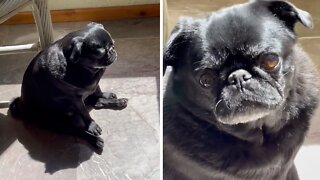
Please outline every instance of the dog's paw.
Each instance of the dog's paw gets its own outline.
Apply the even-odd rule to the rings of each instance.
[[[101,154],[103,150],[104,144],[104,140],[101,138],[91,133],[92,132],[85,131],[83,135],[82,135],[85,140],[91,145],[93,149],[97,154]]]
[[[92,133],[92,134],[97,136],[100,135],[101,135],[102,131],[102,130],[98,124],[96,122],[92,121],[89,126],[88,128],[88,132]]]
[[[128,99],[126,98],[120,98],[122,99],[117,99],[117,101],[114,107],[114,108],[111,109],[117,110],[121,110],[127,107]]]
[[[93,141],[93,146],[98,150],[102,152],[104,145],[104,140],[100,137],[96,137],[96,139],[94,143]]]
[[[109,99],[117,99],[117,95],[115,93],[109,92],[104,92],[102,96],[104,97],[102,98]]]
[[[103,109],[104,109],[121,110],[127,107],[128,100],[127,98],[113,99],[108,99],[100,98],[97,103],[96,103],[94,107],[96,110]]]

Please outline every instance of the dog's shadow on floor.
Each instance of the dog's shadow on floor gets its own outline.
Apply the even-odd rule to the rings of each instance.
[[[93,153],[92,149],[82,142],[74,137],[49,131],[35,126],[31,124],[18,120],[13,119],[10,115],[6,116],[0,113],[0,131],[3,130],[0,134],[1,141],[5,141],[0,145],[0,153],[2,154],[16,139],[29,151],[29,155],[35,160],[45,163],[45,172],[52,174],[58,171],[63,169],[74,168],[78,167],[82,162],[89,160]]]

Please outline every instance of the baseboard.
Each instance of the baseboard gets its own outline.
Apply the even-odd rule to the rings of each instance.
[[[53,22],[66,22],[89,21],[94,21],[111,20],[132,19],[136,18],[153,17],[160,17],[160,4],[151,4],[149,5],[144,5],[124,6],[112,7],[90,8],[77,9],[59,10],[51,10],[51,17]],[[34,23],[34,19],[32,13],[33,12],[21,12],[11,18],[2,24],[27,24]]]

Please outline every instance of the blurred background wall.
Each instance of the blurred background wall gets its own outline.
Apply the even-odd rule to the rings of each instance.
[[[61,10],[70,9],[89,8],[106,7],[119,6],[140,5],[149,4],[159,4],[159,0],[48,0],[48,4],[51,10]],[[25,12],[26,11],[30,10],[30,8],[25,8]]]

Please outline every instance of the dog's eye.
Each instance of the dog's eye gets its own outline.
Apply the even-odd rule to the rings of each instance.
[[[93,53],[95,56],[99,58],[104,56],[105,55],[105,51],[107,51],[103,48],[98,48],[94,50]]]
[[[199,84],[200,83],[203,87],[207,88],[212,86],[214,82],[213,83],[213,78],[211,73],[206,72],[204,73],[200,76]]]
[[[275,54],[263,54],[265,55],[261,55],[259,59],[260,66],[266,70],[270,71],[275,69],[278,65],[280,61],[278,56]]]

